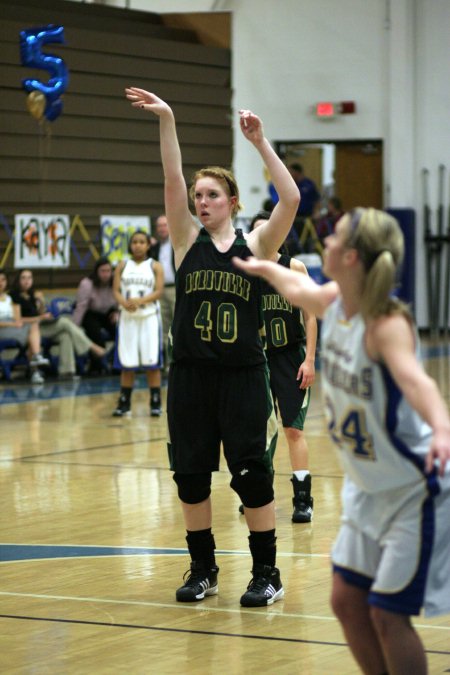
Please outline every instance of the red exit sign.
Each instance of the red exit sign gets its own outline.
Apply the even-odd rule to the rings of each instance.
[[[352,114],[356,112],[356,103],[353,101],[343,101],[341,102],[320,102],[315,105],[315,112],[318,117],[326,118],[330,118],[335,116],[339,114]]]

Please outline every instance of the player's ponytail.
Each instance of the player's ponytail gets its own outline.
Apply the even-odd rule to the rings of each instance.
[[[385,212],[371,208],[366,209],[358,208],[350,212],[350,230],[348,242],[348,246],[356,249],[366,273],[364,283],[361,306],[361,312],[365,320],[398,311],[408,313],[406,306],[393,296],[397,280],[397,275],[403,259],[404,249],[403,236],[397,221],[390,215]]]

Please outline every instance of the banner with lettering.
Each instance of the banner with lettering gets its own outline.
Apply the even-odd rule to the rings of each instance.
[[[100,216],[101,228],[102,254],[108,258],[112,265],[116,265],[120,260],[129,258],[128,248],[129,240],[133,233],[139,230],[144,231],[150,234],[150,218],[147,216],[105,215]]]
[[[14,252],[14,268],[54,268],[68,267],[70,262],[70,224],[68,215],[38,214],[15,214]]]

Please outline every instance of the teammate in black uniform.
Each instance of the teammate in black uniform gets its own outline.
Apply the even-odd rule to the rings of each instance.
[[[218,469],[221,442],[232,478],[231,486],[241,498],[250,532],[249,541],[253,561],[252,579],[240,601],[243,606],[262,606],[273,603],[284,595],[276,560],[275,516],[271,460],[276,434],[276,423],[269,386],[267,366],[260,332],[263,328],[260,299],[260,283],[236,270],[231,261],[233,256],[272,258],[285,239],[299,202],[298,190],[289,172],[264,136],[261,120],[248,110],[240,111],[240,127],[244,135],[256,148],[270,173],[280,198],[268,222],[247,236],[234,229],[232,219],[240,208],[238,187],[231,172],[221,167],[208,167],[195,173],[190,193],[201,228],[190,212],[174,115],[168,104],[150,92],[133,87],[126,89],[126,95],[134,107],[142,108],[159,116],[162,160],[165,180],[165,207],[177,269],[175,314],[172,326],[172,361],[169,374],[167,407],[169,432],[169,456],[183,510],[191,559],[190,573],[184,584],[176,593],[177,600],[183,602],[197,601],[218,591],[211,507],[211,472]]]
[[[311,477],[308,467],[308,447],[303,431],[310,398],[310,389],[315,377],[315,354],[317,338],[317,322],[314,315],[298,308],[294,307],[271,286],[262,279],[262,303],[266,335],[266,350],[270,373],[270,383],[272,392],[282,423],[289,449],[291,467],[293,472],[291,480],[294,492],[292,521],[298,523],[310,522],[313,514],[313,499],[311,495]],[[306,267],[302,262],[282,253],[278,253],[275,259],[283,266],[307,275]],[[267,222],[271,213],[262,210],[251,220],[250,232]]]

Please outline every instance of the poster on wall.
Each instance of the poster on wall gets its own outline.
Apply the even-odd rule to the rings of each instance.
[[[150,218],[147,216],[105,215],[100,216],[101,228],[102,254],[108,258],[112,265],[116,265],[120,260],[129,258],[128,247],[129,240],[133,233],[140,230],[150,233]]]
[[[38,214],[15,214],[14,252],[14,268],[64,268],[70,265],[70,223],[68,215]]]

